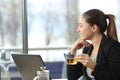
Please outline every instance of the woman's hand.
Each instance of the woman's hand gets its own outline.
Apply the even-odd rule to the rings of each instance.
[[[81,53],[83,54],[79,54],[75,57],[77,61],[82,63],[85,67],[89,67],[90,68],[94,71],[94,69],[96,65],[97,64],[93,61],[91,59],[88,54],[87,54]]]
[[[77,51],[76,50],[80,49],[84,46],[91,46],[89,45],[91,44],[86,41],[79,38],[78,38],[74,44],[73,45],[71,49],[71,54],[73,54]]]

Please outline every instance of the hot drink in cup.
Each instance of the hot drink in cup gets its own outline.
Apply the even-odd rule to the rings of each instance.
[[[77,64],[77,60],[75,58],[75,54],[71,54],[70,53],[66,54],[66,61],[68,65],[73,65]]]

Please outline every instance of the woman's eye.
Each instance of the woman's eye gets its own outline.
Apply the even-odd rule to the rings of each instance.
[[[78,26],[79,27],[83,27],[83,25],[79,23]]]
[[[82,25],[79,25],[79,27],[82,27]]]

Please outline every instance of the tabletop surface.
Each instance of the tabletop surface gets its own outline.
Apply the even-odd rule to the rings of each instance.
[[[66,79],[51,79],[54,80],[68,80]]]

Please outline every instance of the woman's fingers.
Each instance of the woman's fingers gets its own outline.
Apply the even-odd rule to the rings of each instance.
[[[89,56],[86,54],[79,54],[75,57],[77,61],[82,63],[83,65],[87,65],[89,62]]]
[[[77,39],[75,43],[73,45],[71,49],[71,53],[73,54],[77,51],[76,50],[80,49],[84,46],[90,46],[90,43],[86,41],[79,38],[80,39]]]
[[[82,40],[81,43],[83,46],[91,46],[89,45],[91,44],[86,41]]]
[[[79,54],[75,57],[77,61],[82,63],[83,65],[92,69],[93,71],[94,69],[96,65],[97,64],[93,61],[91,59],[88,54],[87,54],[81,53],[83,54]]]

